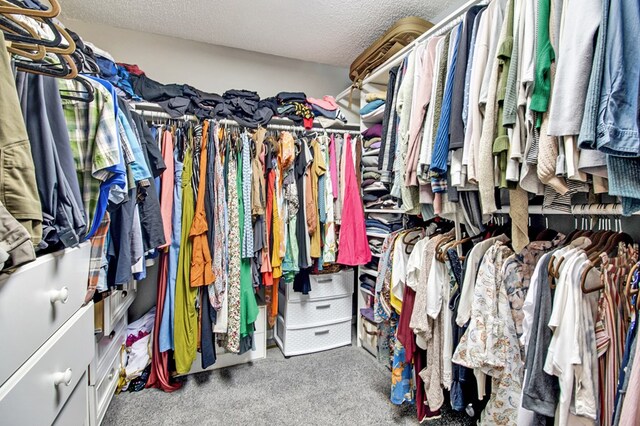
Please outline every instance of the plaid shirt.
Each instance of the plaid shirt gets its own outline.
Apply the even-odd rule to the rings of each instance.
[[[120,145],[116,123],[114,99],[107,89],[92,80],[87,79],[94,89],[94,100],[90,103],[72,100],[63,100],[63,109],[69,133],[71,146],[75,162],[85,210],[87,211],[88,224],[92,224],[95,219],[102,221],[102,218],[95,218],[101,184],[106,181],[116,173],[120,164]],[[59,79],[59,88],[69,90],[83,90],[81,84],[72,80]]]
[[[105,255],[106,236],[110,225],[110,217],[108,213],[105,213],[104,217],[94,236],[90,240],[91,245],[90,260],[90,264],[87,293],[85,297],[85,304],[92,300],[93,297],[100,281],[101,274],[107,273],[103,267]]]

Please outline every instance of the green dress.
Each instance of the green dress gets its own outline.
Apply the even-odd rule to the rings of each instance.
[[[240,268],[240,334],[241,338],[253,334],[253,328],[252,324],[256,321],[259,311],[252,283],[252,277],[251,258],[242,258]],[[242,196],[239,196],[239,217],[240,241],[244,241],[244,228],[245,220],[251,220],[251,216],[245,217],[245,208]],[[242,195],[242,185],[243,187],[242,173],[237,172],[237,185],[238,193]],[[238,156],[238,171],[242,171],[242,156]]]
[[[191,181],[193,170],[192,161],[193,163],[192,152],[189,148],[185,153],[182,181],[183,194],[182,199],[182,226],[180,250],[178,262],[178,271],[176,284],[174,328],[174,335],[175,347],[174,356],[176,364],[176,370],[178,374],[185,374],[189,372],[197,352],[198,328],[198,315],[196,309],[196,300],[198,289],[190,287],[190,279],[192,248],[192,243],[189,235],[195,212],[194,194]]]

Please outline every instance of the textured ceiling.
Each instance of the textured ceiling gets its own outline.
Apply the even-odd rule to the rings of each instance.
[[[309,61],[347,67],[365,49],[399,19],[408,16],[418,16],[431,21],[465,2],[462,0],[224,0],[61,0],[63,16],[90,22],[203,42]]]

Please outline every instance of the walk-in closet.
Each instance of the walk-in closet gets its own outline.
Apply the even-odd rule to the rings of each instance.
[[[0,342],[0,425],[321,425],[640,426],[640,352],[636,341],[640,273],[640,3],[635,0],[551,0],[249,1],[0,0]]]

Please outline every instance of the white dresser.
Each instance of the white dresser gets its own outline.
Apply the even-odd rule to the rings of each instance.
[[[101,424],[116,389],[121,365],[121,350],[126,341],[126,334],[128,323],[128,309],[135,299],[137,283],[133,281],[120,289],[114,289],[100,302],[96,305],[95,316],[95,356],[90,365],[88,385],[90,422],[91,426]]]
[[[285,356],[290,356],[317,352],[351,344],[352,318],[352,299],[354,280],[354,272],[351,268],[334,274],[318,275],[311,275],[311,291],[307,296],[294,291],[292,284],[288,285],[281,281],[279,287],[278,312],[275,339]]]
[[[90,252],[89,242],[79,247],[40,257],[35,261],[0,279],[0,340],[4,345],[0,365],[0,423],[10,425],[72,425],[89,424],[88,396],[89,365],[94,357],[95,348],[94,335],[94,306],[92,302],[82,307],[86,292]]]

